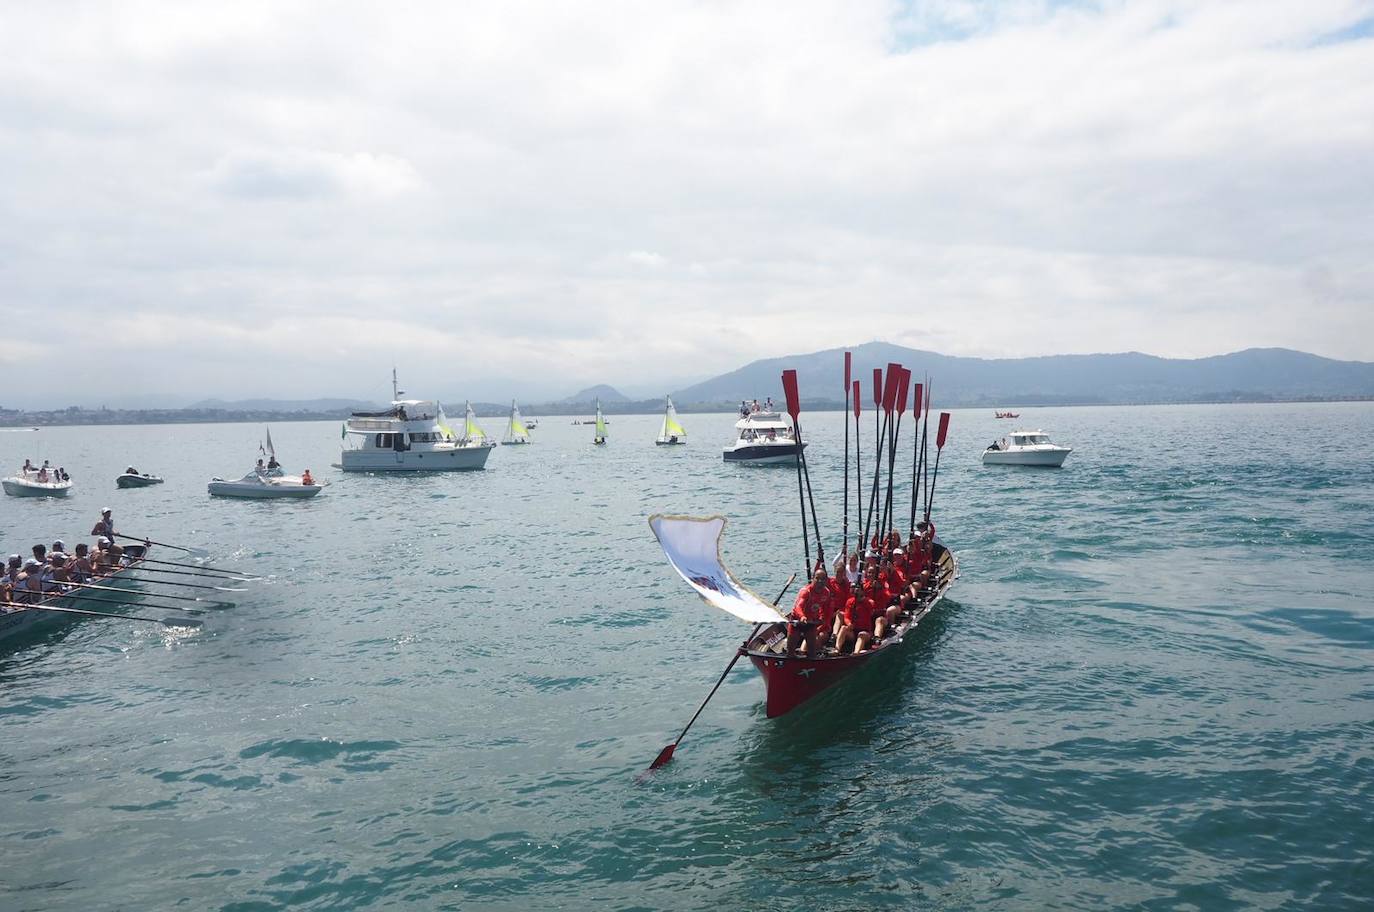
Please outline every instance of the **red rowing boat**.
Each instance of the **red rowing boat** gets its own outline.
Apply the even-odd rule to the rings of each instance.
[[[877,656],[888,654],[924,619],[934,610],[958,575],[957,562],[952,553],[937,541],[933,547],[936,585],[925,593],[918,609],[902,617],[876,647],[857,654],[837,654],[831,649],[824,655],[814,658],[786,654],[787,624],[781,622],[770,624],[750,638],[742,649],[763,677],[766,691],[766,717],[773,718],[780,716],[813,698]]]

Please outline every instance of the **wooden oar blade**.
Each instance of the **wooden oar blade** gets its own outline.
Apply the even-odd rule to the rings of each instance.
[[[854,379],[853,384],[853,412],[855,419],[859,418],[861,409],[860,404],[860,381]]]

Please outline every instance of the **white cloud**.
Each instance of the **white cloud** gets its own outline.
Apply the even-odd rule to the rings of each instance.
[[[6,372],[6,401],[64,401],[117,376],[138,393],[170,376],[180,388],[211,394],[372,395],[361,379],[408,357],[412,388],[501,399],[514,352],[552,395],[600,380],[630,386],[730,369],[747,359],[886,337],[964,354],[1010,355],[1134,349],[1187,357],[1256,345],[1287,345],[1340,357],[1374,359],[1374,227],[1365,201],[1374,195],[1374,69],[1368,2],[929,2],[418,4],[390,7],[284,3],[81,6],[7,5],[0,16],[0,307],[6,316],[61,312],[77,327],[99,326],[111,311],[141,315],[118,334],[74,332],[56,373]],[[328,357],[305,356],[306,370],[272,355],[279,326],[311,327]]]

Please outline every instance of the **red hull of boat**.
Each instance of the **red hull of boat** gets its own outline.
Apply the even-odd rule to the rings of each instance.
[[[957,563],[950,552],[944,549],[939,559],[944,571],[944,580],[939,589],[920,613],[900,624],[893,634],[885,639],[881,647],[855,655],[835,656],[815,659],[779,654],[762,646],[786,637],[786,624],[771,625],[752,639],[747,654],[764,679],[766,693],[766,717],[773,718],[783,715],[834,685],[870,660],[894,651],[905,635],[915,628],[936,606],[957,576]]]

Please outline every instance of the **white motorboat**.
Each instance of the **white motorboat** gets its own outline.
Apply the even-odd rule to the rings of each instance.
[[[666,397],[666,408],[659,434],[655,441],[656,445],[662,446],[677,445],[685,445],[687,433],[679,420],[674,406],[670,397]]]
[[[145,473],[139,473],[132,466],[115,478],[118,489],[145,487],[165,483],[163,478]]]
[[[74,485],[70,479],[57,480],[51,475],[44,476],[44,480],[40,480],[40,472],[22,471],[18,474],[3,479],[0,483],[6,495],[20,497],[66,497]]]
[[[463,432],[460,436],[449,427],[441,404],[430,400],[400,399],[393,370],[393,400],[389,409],[377,412],[354,412],[344,425],[345,443],[339,467],[347,472],[368,471],[382,472],[482,470],[492,449],[496,446],[477,425],[471,405],[467,403]]]
[[[216,477],[208,485],[208,493],[213,496],[265,499],[272,498],[306,498],[318,495],[324,486],[319,483],[306,484],[302,476],[260,473],[255,470],[236,480],[228,480]]]
[[[731,445],[724,448],[723,457],[726,462],[761,465],[768,464],[795,464],[798,455],[805,443],[798,445],[790,422],[776,411],[753,411],[739,419],[734,425],[738,433],[737,440]]]
[[[995,442],[983,452],[982,461],[984,465],[1007,465],[1045,467],[1060,467],[1071,452],[1071,448],[1053,444],[1043,430],[1018,430]]]

